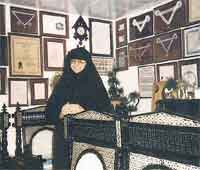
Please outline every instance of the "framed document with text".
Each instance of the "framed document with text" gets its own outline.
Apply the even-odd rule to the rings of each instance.
[[[189,12],[189,22],[192,23],[199,21],[200,21],[200,9],[199,11],[200,7],[200,1],[198,0],[188,0],[188,4],[189,2],[188,6],[189,10],[188,8]]]
[[[45,70],[50,71],[62,71],[64,64],[64,59],[66,52],[66,40],[64,39],[45,38],[44,38],[43,42],[44,44],[44,62]]]
[[[116,44],[117,48],[127,45],[127,19],[126,18],[116,21]]]
[[[116,49],[116,64],[119,71],[126,70],[128,70],[128,58],[127,49],[128,51],[127,47],[123,47],[123,48]]]
[[[28,80],[26,79],[18,79],[10,78],[8,79],[9,95],[9,105],[10,107],[15,106],[16,106],[18,102],[19,103],[21,107],[22,106],[28,106]]]
[[[6,68],[0,68],[0,95],[3,94],[7,93],[6,92],[6,87],[7,78],[6,74],[7,76],[6,72]]]
[[[10,75],[13,76],[24,76],[37,77],[41,77],[43,72],[42,71],[42,66],[41,47],[41,39],[37,36],[21,36],[13,34],[11,34],[9,35],[10,47]]]
[[[31,95],[31,105],[41,105],[46,104],[48,97],[48,79],[32,79],[31,81],[30,79]]]
[[[41,22],[40,29],[41,35],[46,36],[50,36],[64,38],[68,38],[69,36],[69,20],[68,15],[59,14],[55,13],[46,12],[44,11],[40,11],[40,24]]]
[[[138,68],[138,76],[139,86],[140,96],[144,98],[150,97],[148,98],[152,97],[152,95],[153,85],[156,80],[155,73],[155,66],[153,65],[149,66],[142,66]]]

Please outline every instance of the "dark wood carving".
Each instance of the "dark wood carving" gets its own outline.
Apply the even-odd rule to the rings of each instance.
[[[154,9],[154,19],[155,17],[154,31],[156,34],[168,31],[174,29],[178,28],[185,25],[186,23],[186,0],[176,0],[171,2]]]
[[[156,62],[167,61],[181,58],[182,54],[181,36],[181,31],[175,31],[173,32],[172,32],[157,36],[154,39],[154,62]]]
[[[125,17],[124,19],[123,19],[116,21],[116,44],[117,48],[127,45],[127,21]]]
[[[128,60],[127,47],[122,48],[118,49],[116,51],[116,61],[117,67],[119,71],[126,70],[128,70]]]
[[[140,38],[141,38],[152,35],[153,33],[153,12],[149,12],[144,14],[143,14],[139,16],[135,17],[129,19],[129,30],[130,40],[134,40]]]
[[[153,62],[153,42],[152,38],[147,38],[149,39],[145,39],[137,41],[131,43],[130,42],[128,46],[129,54],[129,66],[141,65],[145,64],[149,64]]]
[[[5,34],[5,24],[6,26],[5,19],[5,6],[4,5],[0,5],[0,34]]]

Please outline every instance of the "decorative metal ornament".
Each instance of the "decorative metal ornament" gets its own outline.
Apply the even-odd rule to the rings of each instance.
[[[79,44],[80,46],[82,45],[82,41],[85,40],[85,41],[88,40],[88,36],[87,31],[89,31],[89,28],[84,20],[82,16],[79,16],[79,17],[75,23],[72,28],[75,29],[75,32],[73,37],[77,40],[77,39],[79,40]]]

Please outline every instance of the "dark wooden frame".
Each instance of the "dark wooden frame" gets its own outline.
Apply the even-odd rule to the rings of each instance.
[[[69,16],[67,15],[55,13],[44,11],[40,11],[40,32],[42,36],[58,37],[59,38],[69,38]],[[52,33],[45,33],[43,30],[43,15],[47,15],[60,17],[64,17],[65,19],[65,24],[66,30],[65,35],[60,35]]]
[[[12,104],[11,101],[11,94],[12,96],[11,91],[11,81],[25,81],[27,86],[26,93],[27,91],[27,104],[21,104],[19,103],[20,106],[28,106],[29,105],[28,100],[28,79],[24,79],[14,78],[9,78],[8,80],[8,84],[9,92],[8,90],[9,96],[9,106],[12,107],[16,107],[17,106],[17,102],[16,104]]]
[[[10,43],[9,50],[9,55],[10,53],[9,58],[9,70],[10,76],[15,77],[20,77],[18,76],[23,77],[42,77],[43,75],[43,64],[42,49],[42,40],[40,36],[34,35],[24,35],[13,33],[9,33],[9,45]],[[37,38],[40,40],[40,60],[41,64],[40,68],[41,70],[41,74],[39,75],[27,75],[21,74],[21,75],[19,74],[15,75],[17,74],[13,74],[12,66],[11,57],[12,57],[11,54],[11,48],[14,48],[12,47],[11,46],[11,36],[20,36],[24,37]]]
[[[45,79],[31,79],[30,81],[31,97],[31,105],[41,105],[46,104],[48,97],[48,80],[47,78]],[[45,98],[43,99],[35,99],[35,92],[34,87],[35,83],[42,84],[46,85],[45,86],[44,92],[45,94]]]
[[[117,49],[116,50],[116,63],[118,71],[128,70],[128,49],[126,45],[125,47],[124,47]],[[123,67],[119,67],[120,63],[119,65],[119,61],[120,53],[123,52],[125,53],[125,57],[124,55],[123,57],[125,61],[125,66]]]
[[[0,36],[0,66],[7,66],[8,64],[8,40],[7,36]]]
[[[127,41],[128,43],[127,38],[127,19],[125,18],[123,19],[119,19],[121,20],[116,21],[116,46],[117,48],[127,45]],[[119,38],[120,36],[124,36],[125,38],[126,39],[122,42],[119,42]],[[121,24],[124,24],[124,30],[119,31],[118,29]]]
[[[11,8],[10,6],[10,12],[11,28],[11,32],[21,33],[26,34],[38,34],[38,14],[36,10],[29,9],[25,8],[21,8],[12,6]],[[19,12],[23,12],[33,14],[35,15],[35,19],[34,17],[33,21],[32,25],[33,24],[30,29],[28,28],[24,28],[23,26],[19,25],[16,24],[17,20],[17,18],[13,15],[12,11],[14,11],[14,10]]]
[[[155,169],[160,170],[172,170],[172,169],[166,166],[162,165],[154,164],[150,164],[152,165],[149,165],[142,169],[143,170],[157,170]]]
[[[0,68],[0,82],[1,86],[0,91],[0,96],[2,94],[6,94],[6,87],[7,77],[7,73],[6,68]]]
[[[5,16],[5,6],[4,5],[0,5],[0,22],[1,20],[0,29],[0,34],[4,34],[3,35],[5,34],[5,28],[6,30],[5,25],[6,25]]]
[[[112,22],[110,21],[103,20],[91,18],[89,18],[89,29],[90,27],[89,35],[90,39],[89,37],[90,43],[90,53],[94,56],[98,56],[109,57],[113,57],[113,42],[112,27]],[[92,40],[92,36],[96,36],[97,35],[92,35],[92,24],[93,22],[97,22],[111,25],[109,26],[110,30],[110,54],[105,54],[95,53],[93,52],[92,43],[93,43]]]
[[[63,67],[52,67],[48,66],[48,44],[47,46],[48,42],[62,43],[63,45],[63,54],[65,58],[66,52],[66,40],[64,39],[48,38],[44,38],[43,40],[44,54],[44,66],[45,70],[50,71],[62,71],[64,66],[64,57],[63,60]]]

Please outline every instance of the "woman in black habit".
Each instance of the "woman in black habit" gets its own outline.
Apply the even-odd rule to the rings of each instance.
[[[62,118],[63,120],[64,115],[68,114],[81,112],[83,111],[92,110],[100,112],[106,112],[111,113],[113,110],[111,103],[105,88],[101,79],[92,61],[90,54],[85,48],[82,47],[71,50],[65,58],[64,64],[64,68],[63,73],[59,81],[56,85],[48,101],[47,106],[47,110],[46,110],[49,120],[56,125],[55,139],[54,164],[55,170],[66,169],[66,159],[64,155],[64,134],[63,123]]]

